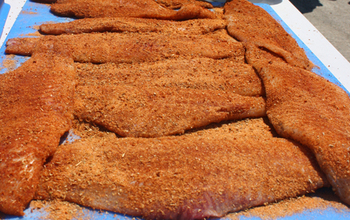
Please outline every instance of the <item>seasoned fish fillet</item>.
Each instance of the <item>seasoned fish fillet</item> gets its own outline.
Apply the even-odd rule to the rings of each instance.
[[[143,85],[172,88],[186,88],[210,90],[221,90],[232,93],[249,96],[259,96],[264,95],[264,90],[260,79],[257,75],[252,66],[229,59],[224,59],[218,60],[206,58],[196,58],[192,59],[169,59],[151,63],[117,64],[112,63],[98,64],[77,63],[76,66],[78,77],[78,83],[81,85],[124,85],[145,86]]]
[[[211,4],[207,2],[194,0],[154,0],[154,1],[163,6],[169,8],[176,9],[180,8],[185,4],[194,4],[198,5],[202,7],[208,8],[212,8],[213,7],[212,4]],[[43,3],[49,3],[62,2],[64,1],[56,0],[33,0],[31,1]],[[72,2],[72,0],[63,0],[66,2]]]
[[[199,18],[216,18],[215,13],[196,4],[185,4],[177,11],[163,7],[153,0],[63,0],[51,5],[51,12],[56,15],[61,16],[83,18],[110,17],[127,17],[150,18],[169,20],[183,20]]]
[[[183,5],[188,4],[195,4],[205,8],[213,8],[213,6],[211,3],[203,1],[197,0],[155,0],[157,3],[162,5],[168,8],[177,9],[181,8]]]
[[[258,71],[259,71],[264,67],[268,65],[272,62],[285,62],[282,57],[279,56],[270,52],[269,51],[262,48],[257,47],[255,44],[249,43],[245,43],[243,44],[246,50],[245,53],[245,59],[247,63],[251,65]]]
[[[23,211],[27,205],[32,199],[36,190],[39,179],[39,174],[46,159],[54,153],[59,143],[61,136],[70,129],[73,110],[73,105],[72,101],[74,93],[75,81],[75,73],[72,59],[66,50],[57,45],[53,45],[48,42],[41,46],[42,51],[38,51],[27,61],[20,67],[14,71],[0,75],[0,122],[1,126],[0,131],[0,211],[12,215],[24,215]]]
[[[226,21],[222,19],[198,19],[182,21],[174,21],[150,19],[137,18],[113,17],[111,18],[88,18],[76,20],[71,22],[57,23],[49,23],[40,25],[40,31],[45,34],[51,34],[55,35],[64,34],[76,34],[96,32],[157,32],[167,34],[175,34],[173,33],[193,35],[194,34],[204,34],[212,32],[216,30],[226,28]]]
[[[283,58],[288,64],[306,69],[311,69],[313,66],[306,56],[305,51],[301,48],[299,46],[295,39],[287,33],[281,25],[270,15],[263,9],[253,4],[246,0],[235,0],[226,3],[224,7],[225,13],[225,17],[227,20],[227,28],[229,33],[238,40],[242,42],[247,42],[255,45]]]
[[[103,209],[135,216],[142,216],[148,219],[201,219],[211,217],[220,217],[229,212],[243,210],[253,206],[257,206],[307,193],[327,185],[326,179],[320,171],[311,152],[305,148],[285,139],[273,137],[268,126],[264,124],[263,119],[241,121],[213,129],[205,130],[186,135],[156,138],[116,138],[113,134],[79,140],[71,144],[62,145],[42,173],[39,188],[36,194],[36,199],[61,199],[97,209]]]
[[[204,126],[214,122],[252,117],[261,117],[266,115],[265,110],[265,100],[261,97],[253,97],[243,96],[222,91],[172,88],[150,87],[122,86],[117,86],[104,85],[96,86],[87,84],[87,85],[76,87],[74,113],[77,118],[101,125],[109,130],[114,132],[121,136],[140,137],[156,137],[182,133],[187,130]]]
[[[322,170],[326,175],[329,181],[338,195],[345,203],[350,204],[350,99],[347,93],[339,87],[323,78],[311,72],[298,68],[294,68],[284,63],[278,62],[263,67],[259,73],[263,81],[266,90],[267,106],[267,114],[271,122],[279,134],[285,137],[293,139],[308,147],[313,151]]]
[[[189,58],[198,57],[204,57],[216,59],[231,58],[238,60],[244,60],[244,48],[242,44],[236,41],[227,34],[225,30],[221,30],[205,35],[180,35],[174,34],[170,35],[166,35],[155,33],[103,33],[51,36],[46,36],[39,38],[14,38],[7,41],[6,53],[10,54],[31,55],[35,50],[37,42],[43,42],[54,37],[59,42],[72,50],[74,60],[78,62],[107,63],[105,62],[128,63],[134,62],[155,61],[170,58],[176,58],[181,56],[185,56]]]

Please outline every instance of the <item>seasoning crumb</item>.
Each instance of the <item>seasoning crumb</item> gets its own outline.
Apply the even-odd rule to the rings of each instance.
[[[289,199],[283,200],[279,202],[270,204],[269,205],[252,208],[247,210],[235,213],[231,213],[226,216],[227,219],[237,220],[244,216],[245,217],[258,217],[263,220],[272,219],[276,219],[303,213],[308,211],[315,212],[319,211],[320,212],[331,208],[333,211],[341,213],[350,213],[350,208],[342,203],[334,194],[330,188],[323,188],[316,191],[316,193]]]
[[[18,64],[18,61],[14,58],[17,56],[13,55],[7,55],[4,57],[2,57],[2,67],[0,69],[1,70],[6,68],[8,71],[12,71],[16,69]]]

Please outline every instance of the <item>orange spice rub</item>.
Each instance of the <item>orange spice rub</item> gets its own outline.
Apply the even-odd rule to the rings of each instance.
[[[188,4],[195,4],[205,8],[213,8],[213,5],[210,3],[205,1],[195,0],[154,0],[159,4],[160,4],[165,7],[173,9],[178,9],[182,7],[183,5]]]
[[[171,34],[177,33],[180,34],[204,34],[212,32],[216,30],[226,28],[226,21],[222,19],[196,19],[181,21],[177,21],[161,20],[140,18],[110,17],[106,18],[87,18],[75,20],[70,22],[58,23],[49,23],[40,25],[40,33],[56,35],[61,34],[76,34],[96,32],[155,32]]]
[[[246,0],[234,0],[226,3],[224,7],[225,13],[225,17],[227,20],[227,29],[230,35],[231,35],[241,42],[247,42],[256,46],[257,47],[262,48],[269,51],[269,52],[279,56],[291,65],[307,69],[311,69],[313,66],[307,57],[304,50],[300,47],[294,38],[285,31],[281,24],[276,21],[270,14],[260,7],[253,4]]]
[[[75,96],[74,114],[77,118],[91,122],[102,126],[122,136],[139,137],[156,137],[177,134],[182,134],[186,130],[202,127],[214,122],[252,117],[261,117],[265,116],[265,100],[261,97],[255,97],[243,96],[223,91],[191,89],[168,88],[156,87],[115,85],[117,86],[88,84],[77,86]]]
[[[92,137],[85,138],[69,144],[62,145],[42,173],[40,185],[36,195],[37,199],[60,199],[99,209],[104,209],[135,216],[142,216],[148,219],[200,219],[210,217],[220,217],[229,212],[245,209],[249,207],[261,205],[313,191],[328,184],[318,167],[311,153],[306,148],[297,145],[285,139],[274,137],[262,119],[253,119],[232,123],[215,128],[178,136],[155,138],[118,138],[113,134],[102,133]]]
[[[183,20],[199,18],[216,18],[215,13],[196,4],[185,4],[177,11],[163,7],[154,0],[79,0],[61,0],[51,5],[51,12],[59,16],[83,18],[104,17],[129,17],[150,18],[170,20]]]
[[[39,174],[46,159],[54,153],[59,143],[61,136],[70,129],[73,110],[73,98],[75,83],[75,73],[72,59],[68,50],[63,49],[53,42],[45,42],[41,47],[41,51],[37,51],[32,57],[16,70],[0,75],[0,121],[1,125],[0,136],[0,211],[8,214],[17,215],[24,215],[23,211],[32,199],[36,190],[39,179]]]
[[[49,40],[54,38],[66,47],[71,49],[74,60],[78,62],[104,63],[109,62],[125,63],[138,62],[155,61],[173,58],[177,58],[183,56],[187,58],[200,57],[204,57],[216,59],[231,58],[244,61],[244,50],[243,45],[229,36],[225,30],[220,30],[204,35],[189,35],[171,34],[173,35],[154,33],[102,33],[70,35],[46,36],[39,38],[14,38],[7,41],[6,53],[10,54],[31,55],[35,50],[38,42]]]
[[[295,140],[308,147],[313,151],[322,170],[326,175],[335,192],[343,202],[350,205],[350,99],[347,93],[343,89],[312,72],[291,66],[283,62],[274,62],[261,68],[259,74],[263,81],[266,90],[267,106],[267,115],[276,130],[281,136]]]
[[[218,90],[248,96],[260,96],[264,95],[264,90],[261,81],[255,72],[251,65],[244,64],[241,60],[237,61],[233,59],[221,59],[219,60],[207,58],[200,58],[186,59],[181,58],[177,59],[169,59],[151,63],[116,64],[112,63],[100,64],[76,63],[79,85],[118,85],[151,86],[171,88],[187,88],[209,90]]]

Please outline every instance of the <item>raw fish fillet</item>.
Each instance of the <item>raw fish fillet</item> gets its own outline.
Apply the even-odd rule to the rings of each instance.
[[[49,42],[45,42],[41,47],[42,51],[38,51],[20,67],[14,71],[0,75],[0,122],[1,126],[0,131],[0,211],[12,215],[24,215],[23,211],[32,199],[35,193],[39,179],[39,174],[46,159],[54,153],[59,143],[61,136],[70,129],[73,110],[73,99],[75,83],[75,73],[72,59],[67,51],[69,51]]]
[[[36,195],[36,199],[60,199],[99,209],[109,210],[120,213],[135,216],[142,216],[148,219],[201,219],[211,217],[223,217],[226,213],[246,209],[253,206],[257,206],[304,194],[328,185],[326,179],[320,171],[312,154],[308,149],[282,138],[273,137],[268,126],[264,124],[263,119],[241,121],[220,127],[184,135],[158,138],[116,138],[114,134],[92,137],[61,146],[42,172],[40,185]]]
[[[183,5],[188,4],[195,4],[205,8],[213,8],[212,4],[209,3],[209,2],[193,0],[154,0],[154,1],[163,6],[168,8],[175,9],[181,8]],[[56,0],[31,0],[35,2],[46,3],[51,3],[62,2],[64,1]],[[73,2],[70,0],[68,0],[64,2]]]
[[[283,58],[288,64],[306,69],[311,69],[313,66],[307,57],[304,50],[300,47],[294,38],[288,34],[278,22],[262,8],[253,4],[246,0],[235,0],[226,3],[224,7],[225,13],[225,17],[227,20],[227,28],[230,35],[231,35],[241,42],[247,42],[255,45]]]
[[[264,90],[261,81],[254,70],[251,65],[244,64],[243,61],[237,62],[235,60],[227,59],[218,60],[206,58],[195,58],[193,59],[169,59],[151,63],[117,64],[112,63],[98,64],[77,63],[76,66],[78,77],[78,81],[79,85],[127,85],[142,86],[146,85],[151,86],[173,88],[187,88],[209,90],[220,90],[229,93],[234,93],[247,96],[260,96],[264,95]]]
[[[308,147],[313,151],[322,170],[326,175],[328,180],[333,187],[337,195],[346,203],[350,206],[350,99],[347,93],[339,87],[323,78],[309,71],[293,67],[281,62],[276,62],[261,68],[259,74],[263,81],[264,86],[266,90],[267,106],[267,115],[274,127],[281,136],[295,140]]]
[[[154,0],[63,0],[51,5],[51,12],[56,15],[68,17],[87,18],[106,17],[127,17],[150,18],[169,20],[185,20],[199,18],[216,18],[215,13],[196,4],[188,4],[184,5],[177,11],[163,7]]]
[[[184,5],[187,4],[195,4],[205,8],[213,8],[213,5],[210,3],[205,1],[195,0],[154,0],[158,3],[168,8],[176,9],[180,8]]]
[[[198,19],[182,21],[174,21],[150,19],[136,18],[113,17],[111,18],[88,18],[76,20],[71,22],[57,23],[49,23],[40,25],[40,31],[45,34],[51,34],[55,35],[64,34],[76,34],[96,32],[157,32],[165,34],[175,34],[173,33],[193,35],[194,34],[204,34],[212,32],[216,30],[226,28],[226,21],[221,19]]]
[[[204,57],[216,59],[231,58],[244,61],[244,48],[242,44],[236,41],[227,34],[225,30],[221,30],[205,35],[180,35],[174,34],[170,35],[166,35],[155,33],[102,33],[70,35],[46,36],[39,38],[14,38],[7,41],[6,53],[11,54],[30,55],[35,51],[37,42],[44,42],[48,39],[54,38],[62,44],[71,49],[74,60],[78,62],[104,63],[108,62],[125,63],[155,61],[171,58],[176,58],[182,56],[189,58],[198,57]]]
[[[264,67],[268,65],[272,62],[285,62],[282,57],[281,57],[262,48],[257,47],[255,44],[249,43],[243,43],[244,46],[246,51],[245,52],[245,59],[247,63],[253,66],[255,70],[259,71]]]
[[[250,117],[262,117],[266,115],[265,108],[265,100],[261,97],[255,97],[243,96],[222,91],[190,89],[151,87],[122,86],[98,85],[87,84],[76,88],[74,104],[74,113],[77,118],[102,126],[116,133],[121,136],[138,137],[156,137],[175,134],[180,134],[187,130],[205,126],[211,123]]]

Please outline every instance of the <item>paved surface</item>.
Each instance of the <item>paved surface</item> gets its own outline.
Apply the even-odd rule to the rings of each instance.
[[[350,63],[350,0],[289,0],[302,13],[332,44]]]

